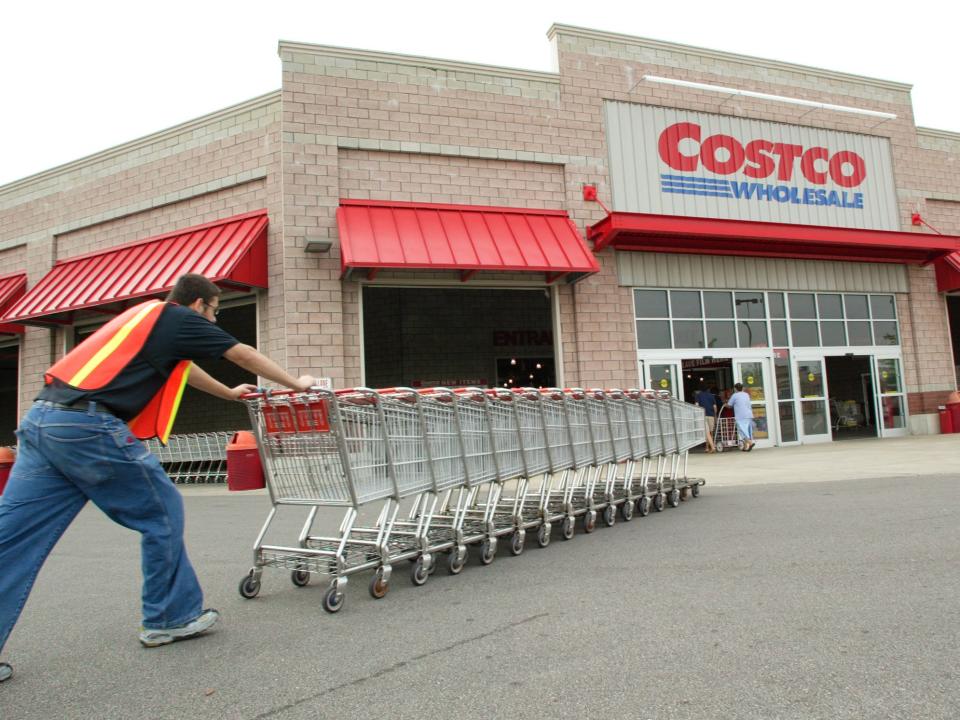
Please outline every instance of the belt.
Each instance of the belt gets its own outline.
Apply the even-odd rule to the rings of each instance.
[[[79,400],[69,404],[43,400],[39,402],[47,406],[62,410],[87,413],[91,411],[111,415],[116,415],[113,411],[102,403],[86,400]]]

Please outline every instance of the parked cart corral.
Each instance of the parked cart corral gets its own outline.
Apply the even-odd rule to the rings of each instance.
[[[330,613],[341,609],[349,576],[371,570],[369,592],[378,599],[387,594],[395,566],[409,560],[412,583],[423,585],[443,555],[451,575],[463,570],[469,545],[477,545],[482,565],[494,561],[500,539],[507,535],[512,554],[522,553],[527,532],[535,532],[539,546],[546,546],[557,523],[565,540],[573,537],[578,517],[585,531],[593,532],[598,515],[609,527],[619,515],[624,520],[677,504],[689,494],[697,497],[703,480],[686,477],[686,453],[704,440],[703,409],[652,391],[531,389],[501,390],[428,388],[356,389],[332,391],[315,388],[301,394],[288,391],[258,393],[245,397],[261,456],[272,507],[254,545],[254,565],[240,583],[240,594],[250,599],[260,592],[263,567],[289,569],[294,585],[305,586],[314,573],[331,578],[322,603]],[[306,520],[296,541],[281,545],[264,542],[280,505],[308,506]],[[314,527],[320,507],[345,507],[338,530],[315,535]]]

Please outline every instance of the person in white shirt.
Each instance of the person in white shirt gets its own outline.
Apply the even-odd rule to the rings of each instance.
[[[753,438],[753,428],[754,422],[750,395],[744,391],[742,383],[736,383],[734,387],[735,391],[726,404],[733,409],[738,435],[741,441],[741,451],[751,451],[755,444]]]

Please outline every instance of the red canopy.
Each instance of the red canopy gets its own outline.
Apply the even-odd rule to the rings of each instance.
[[[595,251],[608,246],[623,250],[746,256],[925,264],[960,250],[960,237],[904,232],[840,228],[723,219],[614,212],[588,229],[588,239],[593,241]]]
[[[266,210],[259,210],[120,246],[104,251],[57,261],[54,266],[36,285],[5,312],[0,320],[40,325],[70,324],[78,311],[167,293],[182,273],[202,274],[224,288],[246,289],[267,287],[266,236],[268,221]]]
[[[564,276],[572,282],[586,274],[597,272],[600,267],[565,211],[555,210],[342,199],[336,213],[341,245],[341,264],[344,277],[356,270],[366,270],[371,277],[381,269],[460,270],[463,281],[479,271],[544,272],[548,283]]]
[[[27,278],[25,273],[8,274],[0,277],[0,317],[2,317],[6,310],[16,302],[26,292]],[[25,331],[23,325],[4,323],[0,323],[0,334],[21,334]]]

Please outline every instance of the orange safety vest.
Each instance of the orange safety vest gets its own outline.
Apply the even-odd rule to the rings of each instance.
[[[106,324],[44,373],[45,383],[50,384],[56,379],[75,389],[84,390],[96,390],[107,386],[134,358],[143,348],[166,303],[158,300],[152,300],[130,308]],[[185,360],[177,363],[171,375],[153,398],[128,425],[135,436],[141,439],[157,437],[165,444],[168,440],[189,374],[191,361]]]

